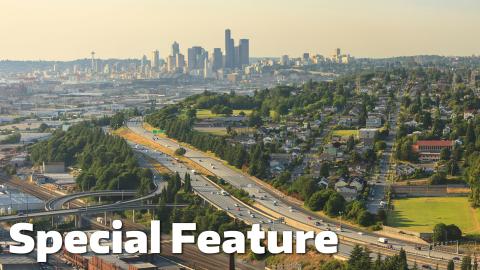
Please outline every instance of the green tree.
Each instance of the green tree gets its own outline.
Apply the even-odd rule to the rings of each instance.
[[[398,270],[408,270],[408,265],[406,253],[404,249],[402,247],[399,252],[399,259],[401,266],[402,267]]]
[[[329,198],[334,192],[334,191],[327,189],[323,189],[325,190],[318,191],[313,194],[306,203],[307,207],[313,211],[319,211],[323,210],[324,207]]]
[[[375,151],[379,151],[384,150],[386,149],[387,145],[384,141],[378,141],[374,143],[376,144],[375,145],[374,147]]]
[[[476,141],[475,126],[472,120],[470,122],[469,120],[468,126],[466,131],[465,140],[465,144],[467,145],[471,144],[475,144]]]
[[[470,256],[464,256],[461,263],[461,270],[472,270],[472,260]]]
[[[42,122],[39,127],[40,128],[38,128],[40,132],[45,132],[49,127],[48,125]]]
[[[445,241],[446,237],[446,233],[447,227],[444,223],[439,223],[434,226],[432,238],[433,242],[440,242]]]
[[[330,173],[329,170],[330,172],[330,167],[328,163],[324,162],[320,165],[320,176],[323,177],[329,177]]]
[[[447,181],[447,177],[445,173],[443,172],[437,172],[430,177],[429,182],[432,185],[438,185],[445,184]]]
[[[344,211],[345,207],[345,199],[340,194],[336,193],[332,194],[334,195],[331,195],[325,205],[324,210],[328,216],[338,216],[340,212]]]
[[[370,251],[366,248],[364,249],[358,245],[355,245],[350,255],[347,265],[347,270],[360,270],[369,269],[373,266],[372,265],[370,254]]]
[[[328,261],[320,267],[320,270],[345,270],[346,268],[345,262],[344,264],[343,262],[336,260],[330,260],[332,261]]]
[[[447,267],[447,270],[455,270],[455,265],[453,261],[454,260],[449,260]]]
[[[182,156],[186,153],[186,149],[182,147],[180,147],[176,149],[174,153],[176,154],[174,155]]]
[[[290,192],[295,193],[297,193],[304,201],[308,201],[310,197],[318,188],[316,181],[310,176],[303,175],[303,176],[298,177],[292,184],[290,188]]]
[[[446,226],[446,240],[450,241],[455,240],[460,240],[462,237],[462,233],[461,229],[457,226],[453,224],[451,224]]]
[[[447,148],[443,148],[440,153],[440,159],[446,161],[448,161],[450,159],[451,155],[451,151]]]
[[[186,193],[190,193],[192,191],[191,178],[189,174],[187,173],[185,173],[184,180],[184,190]]]

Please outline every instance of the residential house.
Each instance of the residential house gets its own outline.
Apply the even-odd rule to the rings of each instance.
[[[378,128],[382,126],[382,118],[377,116],[368,116],[368,118],[366,120],[366,128]]]

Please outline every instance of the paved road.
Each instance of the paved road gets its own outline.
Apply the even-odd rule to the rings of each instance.
[[[256,200],[259,204],[280,214],[285,217],[307,224],[312,225],[316,222],[321,220],[311,213],[302,209],[258,184],[247,175],[232,169],[225,165],[220,161],[201,152],[183,146],[187,151],[185,156],[227,181],[234,186],[245,190],[256,197],[264,197],[264,200]],[[206,183],[198,176],[194,182],[194,188],[199,189],[200,193],[207,197],[219,205],[224,205],[225,209],[230,213],[235,215],[236,213],[231,206],[233,202],[229,196],[224,196],[217,194],[218,190]],[[378,243],[378,235],[370,233],[361,233],[354,229],[344,225],[344,230],[336,232],[340,235],[338,236],[358,240],[372,248],[385,247],[389,246]],[[143,128],[139,121],[130,121],[127,125],[131,130],[140,135],[164,146],[174,150],[180,147],[176,142],[167,138],[157,137],[145,130]],[[176,162],[171,158],[162,153],[149,149],[147,153],[154,153],[152,157],[168,167],[172,170],[183,173],[189,170],[184,164]],[[407,242],[391,239],[388,244],[397,251],[401,248],[405,249],[407,253],[428,259],[429,252],[425,250],[420,251],[415,249],[415,245]],[[457,255],[431,251],[431,256],[439,259],[444,258],[450,259]],[[319,229],[324,230],[336,227],[337,224],[323,221]],[[260,221],[258,217],[252,219],[245,215],[245,210],[236,212],[242,213],[241,218],[247,217],[247,222]],[[341,245],[340,249],[342,253],[348,253],[349,245]],[[446,260],[439,260],[440,263],[446,263]],[[432,260],[432,265],[438,262]]]
[[[54,209],[49,211],[29,213],[25,214],[21,213],[14,215],[0,216],[0,222],[22,220],[28,218],[43,217],[88,214],[117,211],[123,211],[127,209],[139,209],[156,208],[158,205],[143,204],[143,202],[160,194],[167,183],[159,178],[156,172],[154,181],[155,187],[154,191],[144,196],[114,203],[105,205],[89,206],[70,209],[58,209],[59,202],[58,204],[56,204],[57,209],[51,205]],[[80,195],[82,197],[100,195],[95,191],[90,192],[85,192]],[[73,194],[67,197],[67,201],[70,199],[75,198],[76,194]],[[169,207],[181,207],[185,205],[166,205]],[[139,155],[141,164],[147,162]],[[111,190],[104,193],[107,194],[111,194]],[[148,164],[143,164],[147,167],[152,165]]]
[[[55,217],[71,215],[86,215],[98,213],[111,212],[121,211],[135,209],[154,209],[159,207],[155,204],[136,204],[121,202],[116,202],[118,203],[107,205],[97,206],[93,206],[70,209],[57,210],[41,212],[36,212],[25,214],[21,214],[4,216],[0,216],[0,222],[5,222],[23,220],[31,218],[35,218],[48,217],[55,216]],[[167,204],[166,207],[185,207],[189,205],[175,204]]]
[[[95,197],[122,196],[129,197],[133,196],[138,192],[130,190],[118,190],[110,191],[105,191],[85,192],[69,194],[64,196],[54,198],[50,200],[45,203],[45,210],[49,211],[54,210],[58,210],[62,209],[62,206],[67,203],[81,198],[90,197]]]
[[[383,208],[385,201],[384,202],[386,190],[391,183],[389,183],[389,176],[392,172],[394,170],[392,161],[392,157],[396,136],[396,129],[400,103],[396,101],[396,105],[390,116],[389,123],[390,127],[390,131],[385,141],[387,146],[382,155],[379,166],[379,172],[376,177],[373,181],[368,203],[367,204],[367,208],[370,213],[377,214],[379,209]]]

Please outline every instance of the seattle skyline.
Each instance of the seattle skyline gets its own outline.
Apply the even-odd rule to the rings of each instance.
[[[480,37],[474,33],[480,32],[480,2],[472,0],[451,1],[413,0],[383,2],[379,0],[355,1],[347,0],[336,3],[321,1],[302,0],[295,2],[263,0],[255,4],[256,9],[252,9],[251,1],[231,1],[227,3],[217,0],[210,0],[199,3],[192,0],[178,1],[117,1],[110,0],[98,1],[89,0],[83,1],[72,0],[67,2],[58,0],[26,1],[1,0],[0,5],[0,29],[4,35],[0,48],[0,59],[23,60],[69,60],[87,58],[93,49],[99,58],[139,58],[158,48],[160,57],[164,59],[168,56],[172,42],[176,41],[184,47],[201,46],[210,51],[218,47],[224,47],[224,29],[233,29],[236,35],[250,39],[253,45],[250,49],[252,57],[279,57],[283,55],[300,56],[303,52],[317,53],[329,56],[336,47],[343,48],[354,56],[378,58],[407,55],[435,54],[450,56],[467,56],[480,54]]]

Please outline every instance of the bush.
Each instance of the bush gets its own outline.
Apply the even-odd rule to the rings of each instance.
[[[462,235],[462,232],[459,227],[453,224],[448,225],[442,224],[444,223],[439,223],[434,226],[432,238],[433,242],[437,242],[448,241],[457,240],[461,239]]]
[[[339,215],[345,208],[345,200],[340,194],[336,193],[334,193],[328,200],[325,205],[324,210],[325,211],[327,215],[334,217]]]
[[[182,156],[186,153],[186,149],[181,147],[177,149],[176,149],[174,153],[176,154],[174,155]]]
[[[379,141],[377,142],[376,142],[374,147],[375,149],[375,151],[385,150],[387,145],[386,144],[384,141]]]
[[[430,185],[441,185],[446,183],[447,181],[446,174],[442,172],[438,172],[430,177],[429,182]]]
[[[372,225],[375,221],[375,219],[373,215],[367,211],[366,210],[362,210],[357,216],[357,220],[356,221],[359,225],[364,226],[368,226]]]
[[[324,207],[329,198],[333,192],[332,190],[320,190],[322,191],[315,192],[305,203],[308,208],[313,211],[319,211],[323,210]]]
[[[15,144],[20,142],[21,138],[21,134],[17,132],[8,136],[4,139],[0,141],[0,144]]]

